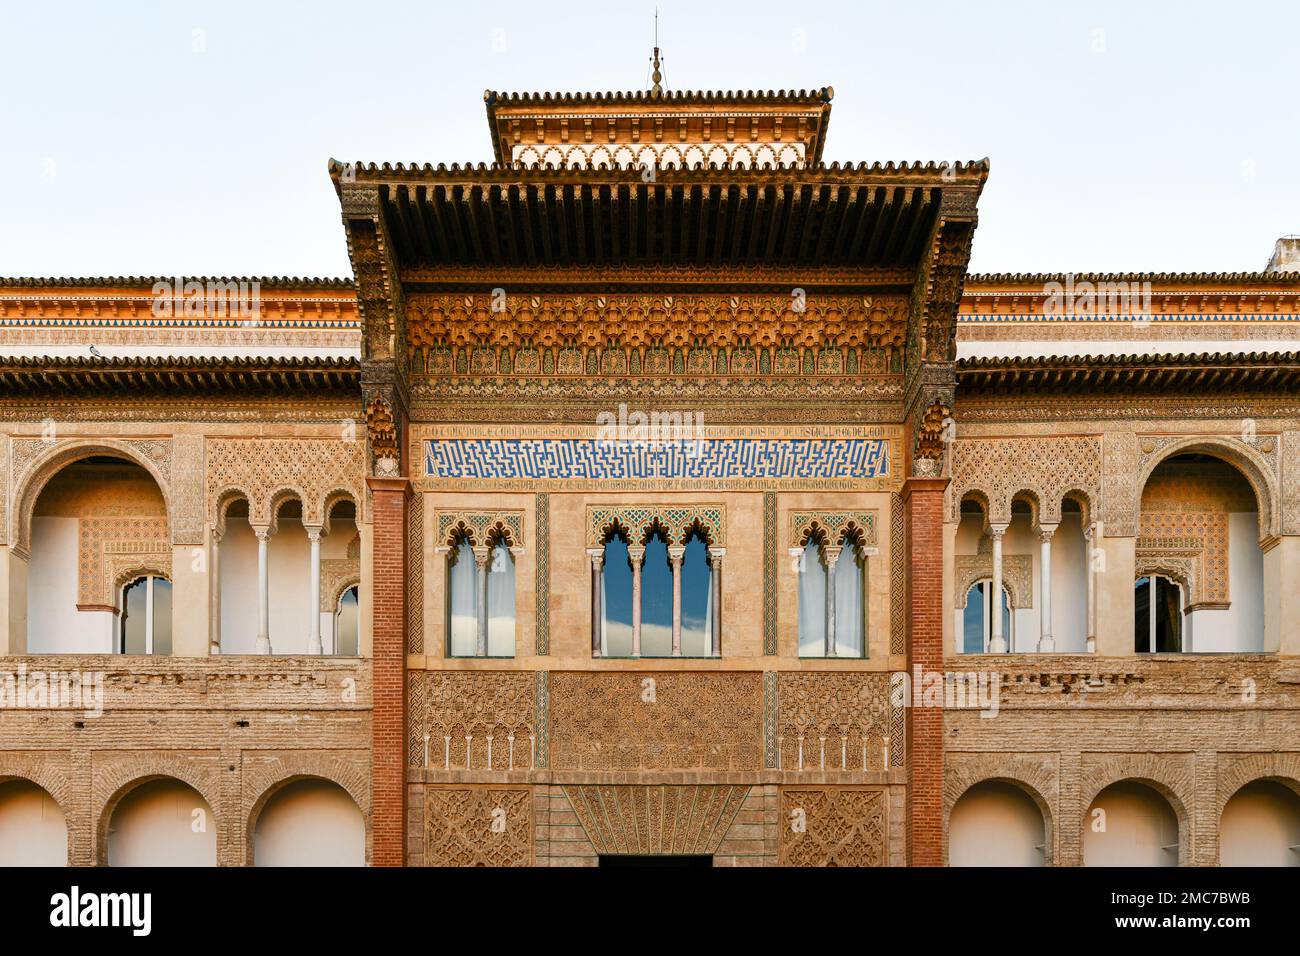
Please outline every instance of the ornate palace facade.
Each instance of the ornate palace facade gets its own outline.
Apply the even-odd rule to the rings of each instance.
[[[664,855],[719,865],[1300,864],[1300,282],[1295,239],[1279,242],[1268,271],[1255,274],[1068,276],[966,274],[989,163],[823,164],[832,92],[690,94],[656,90],[623,95],[486,95],[494,165],[330,164],[355,280],[12,279],[0,284],[0,862],[588,866]]]

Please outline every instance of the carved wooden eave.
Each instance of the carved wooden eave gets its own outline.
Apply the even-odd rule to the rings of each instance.
[[[52,357],[0,358],[0,398],[47,396],[63,398],[98,398],[127,394],[170,395],[217,395],[245,397],[271,397],[291,394],[356,400],[358,394],[360,366],[356,359],[328,357]]]
[[[513,147],[526,144],[673,142],[800,142],[811,164],[821,161],[829,120],[834,89],[825,87],[814,90],[784,91],[647,91],[579,93],[525,93],[485,92],[484,98],[496,162],[507,165],[511,160]]]
[[[611,264],[714,267],[843,267],[865,269],[896,266],[916,268],[926,253],[941,208],[972,210],[988,173],[987,161],[944,166],[931,163],[762,168],[719,167],[660,170],[647,182],[638,170],[500,166],[342,165],[332,160],[329,169],[346,207],[349,195],[371,194],[380,212],[367,217],[380,225],[388,252],[400,271],[444,265],[554,268]],[[367,281],[358,273],[358,291],[364,299]]]
[[[1019,358],[968,358],[956,362],[958,398],[1004,394],[1050,393],[1054,395],[1112,393],[1161,395],[1262,392],[1279,395],[1300,393],[1300,352],[1292,352],[1074,356]]]

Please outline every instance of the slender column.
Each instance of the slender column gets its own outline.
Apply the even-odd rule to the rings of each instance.
[[[640,545],[631,545],[628,549],[633,574],[632,589],[632,658],[639,658],[641,649],[641,572],[646,549]]]
[[[476,566],[477,606],[477,637],[476,654],[480,657],[486,657],[488,652],[488,615],[487,604],[488,582],[488,561],[492,550],[486,546],[474,546],[473,551]]]
[[[258,632],[255,645],[255,654],[271,654],[271,647],[269,636],[269,591],[268,544],[271,531],[270,527],[257,527],[253,529],[258,542]]]
[[[718,547],[710,547],[709,552],[712,562],[711,586],[712,594],[712,610],[711,657],[721,657],[721,619],[722,615],[721,592],[722,562],[726,552],[726,548]]]
[[[821,549],[827,570],[825,657],[837,657],[835,635],[836,624],[835,599],[835,568],[842,550],[842,546],[828,546]]]
[[[1003,562],[1002,539],[1007,529],[1007,524],[990,526],[990,533],[992,540],[992,579],[990,600],[992,619],[990,644],[988,650],[992,653],[1006,653],[1007,644],[1003,631],[1002,603],[1003,599]]]
[[[220,544],[222,533],[220,529],[216,528],[211,531],[209,568],[210,582],[210,596],[209,655],[220,655],[221,613],[220,604],[221,592],[220,569]]]
[[[306,527],[310,545],[309,602],[309,626],[307,646],[307,653],[317,655],[323,652],[320,630],[320,603],[321,599],[320,562],[320,546],[322,527]]]
[[[601,636],[603,621],[602,590],[601,585],[603,562],[603,549],[588,549],[588,553],[591,563],[591,601],[592,615],[591,619],[592,627],[591,637],[593,658],[602,657]]]
[[[1099,561],[1098,536],[1098,526],[1094,523],[1088,526],[1084,532],[1086,544],[1086,566],[1085,570],[1087,598],[1086,613],[1086,651],[1094,654],[1096,650],[1096,572]]]
[[[1055,643],[1052,634],[1051,600],[1052,586],[1051,542],[1058,525],[1040,525],[1039,532],[1041,550],[1040,557],[1040,611],[1041,615],[1040,636],[1038,652],[1049,653],[1055,651]]]
[[[672,571],[673,587],[672,657],[681,657],[682,616],[681,609],[681,576],[685,550],[685,546],[673,545],[667,549]]]

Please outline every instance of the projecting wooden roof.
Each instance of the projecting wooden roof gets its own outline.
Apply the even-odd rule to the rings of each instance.
[[[1041,392],[1072,394],[1107,392],[1153,394],[1267,390],[1279,393],[1300,391],[1300,351],[1257,353],[1217,353],[1080,356],[1020,358],[968,358],[957,361],[958,395],[965,396]]]
[[[918,262],[941,204],[971,216],[989,169],[987,160],[950,166],[918,163],[799,167],[659,169],[648,183],[637,170],[502,166],[409,166],[343,165],[331,160],[329,170],[342,197],[344,185],[376,188],[398,265],[578,265],[617,262],[652,264],[750,265],[755,264],[877,266],[908,265]]]
[[[17,398],[40,395],[74,398],[130,393],[237,394],[241,396],[271,396],[290,392],[333,397],[359,397],[360,361],[353,358],[287,357],[40,357],[0,357],[0,398]]]

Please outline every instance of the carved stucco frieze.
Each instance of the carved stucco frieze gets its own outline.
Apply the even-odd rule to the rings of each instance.
[[[1094,436],[1069,436],[1065,437],[1019,437],[959,439],[953,443],[951,515],[953,521],[960,520],[960,503],[967,494],[975,494],[987,500],[989,524],[1004,524],[1010,522],[1012,499],[1025,492],[1035,501],[1039,520],[1047,525],[1060,523],[1062,502],[1068,497],[1076,497],[1087,512],[1095,511],[1102,484],[1102,443]]]

